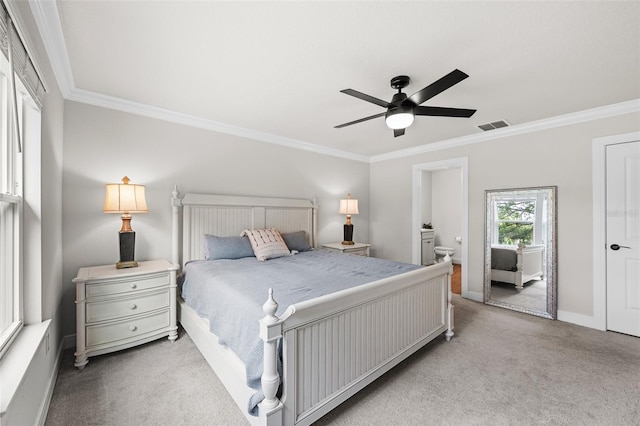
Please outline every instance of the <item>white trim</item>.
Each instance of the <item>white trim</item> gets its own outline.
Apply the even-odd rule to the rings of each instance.
[[[447,168],[462,168],[461,215],[462,226],[461,231],[462,242],[461,249],[462,258],[460,262],[461,266],[461,291],[463,297],[478,300],[468,289],[468,258],[468,234],[469,230],[468,221],[468,156],[439,161],[419,164],[414,164],[412,168],[413,181],[412,200],[412,229],[416,230],[421,228],[421,198],[422,194],[421,187],[421,174],[425,171],[432,171],[441,170]],[[421,239],[418,232],[412,232],[412,262],[415,264],[421,264]]]
[[[51,371],[47,383],[45,397],[40,405],[38,419],[38,426],[43,426],[45,424],[51,401],[55,387],[60,366],[62,362],[63,353],[64,353],[62,344],[60,344],[58,349],[54,363],[54,367]]]
[[[584,315],[566,311],[557,310],[557,320],[581,326],[600,330],[604,331],[606,329],[601,327],[599,318]]]
[[[61,91],[65,99],[181,124],[289,147],[362,162],[372,163],[487,141],[593,120],[636,112],[640,112],[640,99],[636,99],[512,126],[427,144],[407,149],[371,156],[343,151],[245,128],[230,125],[169,110],[76,88],[57,9],[56,0],[50,1],[29,1],[31,9]]]
[[[67,350],[68,349],[75,349],[76,345],[76,335],[75,333],[70,335],[65,335],[63,338],[63,349]]]
[[[464,136],[407,149],[395,151],[370,157],[369,161],[373,163],[456,147],[466,145],[494,140],[507,137],[539,131],[599,119],[632,113],[640,112],[640,98],[628,101],[590,109],[516,125],[477,134]]]
[[[349,152],[325,147],[294,139],[287,138],[276,135],[227,124],[166,109],[119,98],[75,88],[65,97],[69,100],[120,111],[184,125],[218,132],[289,147],[302,150],[363,162],[368,162],[369,158],[366,156]]]
[[[592,325],[586,325],[601,330],[606,330],[606,295],[607,291],[606,284],[606,154],[606,146],[615,144],[631,142],[640,140],[640,131],[597,138],[592,139],[592,166],[593,230],[593,314]],[[566,321],[573,322],[571,319]],[[574,323],[581,324],[579,321]],[[558,318],[560,319],[560,312]]]
[[[373,156],[368,156],[330,148],[294,139],[287,138],[246,128],[231,125],[170,110],[84,90],[74,88],[64,97],[69,100],[143,116],[184,125],[289,147],[361,162],[373,163],[483,142],[574,124],[582,122],[631,113],[640,112],[640,99],[620,103],[517,125],[478,134],[473,134]]]
[[[484,297],[483,293],[467,291],[466,295],[462,297],[464,297],[470,300],[476,301],[477,302],[484,303]]]
[[[70,92],[75,85],[68,54],[57,8],[56,1],[29,1],[30,8],[39,31],[55,76],[62,94],[65,98]]]

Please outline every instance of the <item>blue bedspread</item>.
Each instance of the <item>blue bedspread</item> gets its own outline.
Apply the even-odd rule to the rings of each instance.
[[[276,315],[280,316],[292,304],[416,269],[421,266],[361,256],[339,254],[323,250],[316,250],[261,262],[254,257],[230,260],[194,261],[186,264],[182,294],[183,299],[202,316],[208,319],[211,331],[219,337],[220,343],[230,347],[246,365],[247,385],[258,391],[249,403],[249,410],[252,414],[257,415],[257,405],[263,398],[260,382],[263,368],[263,343],[259,337],[259,320],[265,316],[262,307],[267,298],[269,288],[273,288],[274,299],[278,302],[279,308]]]

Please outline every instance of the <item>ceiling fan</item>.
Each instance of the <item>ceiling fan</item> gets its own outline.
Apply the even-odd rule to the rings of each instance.
[[[341,92],[380,106],[388,111],[335,126],[336,129],[384,116],[387,126],[394,130],[394,138],[405,134],[405,129],[413,123],[415,116],[437,116],[469,118],[475,113],[476,109],[469,109],[423,106],[421,104],[467,78],[467,74],[455,68],[455,70],[417,92],[409,97],[401,90],[409,85],[410,77],[402,75],[392,78],[390,83],[393,89],[397,89],[398,93],[394,94],[390,103],[352,89],[346,89]]]

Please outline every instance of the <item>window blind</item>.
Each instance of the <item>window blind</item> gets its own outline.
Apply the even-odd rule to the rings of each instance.
[[[5,56],[9,59],[9,40],[11,40],[11,48],[13,63],[13,68],[15,73],[27,89],[32,97],[38,104],[41,108],[44,97],[46,91],[43,83],[15,26],[12,21],[9,13],[4,2],[0,2],[0,49]],[[11,35],[9,38],[9,31],[11,31]]]

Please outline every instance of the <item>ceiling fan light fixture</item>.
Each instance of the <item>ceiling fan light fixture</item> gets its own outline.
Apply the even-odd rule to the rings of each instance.
[[[403,106],[389,110],[385,115],[385,120],[388,127],[392,129],[404,129],[412,125],[414,118],[413,109],[409,106]]]
[[[469,118],[475,113],[475,109],[429,106],[422,106],[423,103],[464,80],[469,76],[460,70],[456,69],[410,96],[401,91],[410,84],[410,77],[403,75],[397,76],[391,79],[391,88],[398,90],[390,102],[383,100],[352,89],[345,89],[341,92],[384,108],[387,111],[335,126],[335,128],[341,128],[384,116],[387,126],[393,130],[394,137],[405,135],[405,129],[412,125],[415,116],[429,116]]]

